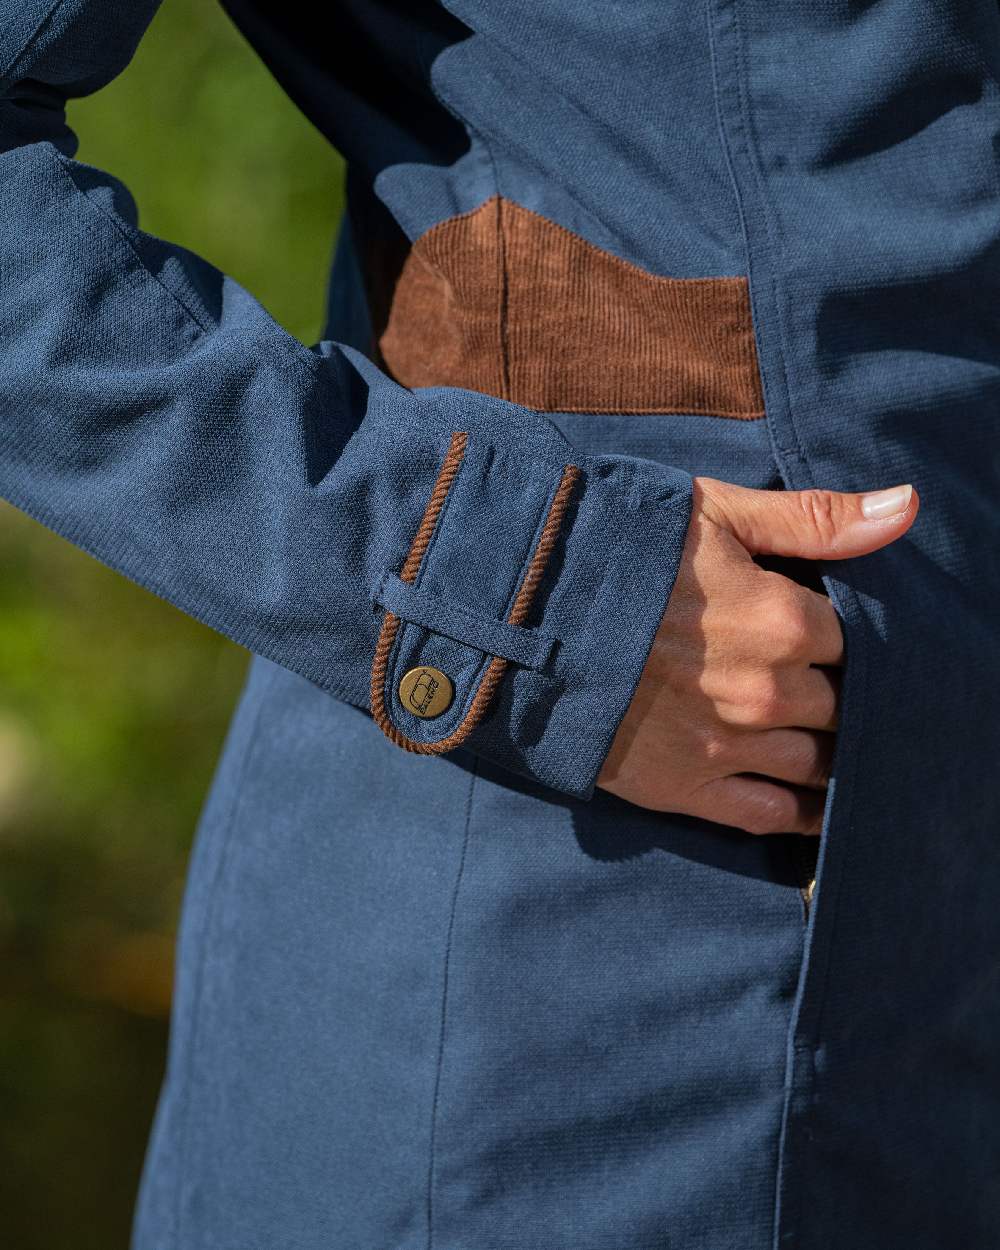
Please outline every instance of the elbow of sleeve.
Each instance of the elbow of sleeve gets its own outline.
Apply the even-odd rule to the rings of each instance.
[[[87,0],[64,0],[56,5],[49,0],[3,0],[4,57],[3,84],[21,80],[58,88],[66,97],[78,97],[96,91],[114,79],[128,64],[162,0],[131,0],[126,4],[106,5]]]

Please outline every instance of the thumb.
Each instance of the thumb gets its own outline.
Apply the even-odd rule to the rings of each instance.
[[[839,559],[862,555],[884,547],[906,532],[915,518],[920,500],[909,483],[870,493],[852,493],[815,489],[797,491],[755,490],[708,478],[697,478],[696,507],[700,497],[702,514],[734,535],[751,554],[771,554],[812,559]]]

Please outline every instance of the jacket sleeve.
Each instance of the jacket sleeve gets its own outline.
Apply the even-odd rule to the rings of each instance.
[[[138,230],[135,205],[120,180],[73,160],[77,141],[65,121],[66,100],[98,89],[126,65],[157,4],[148,0],[0,0],[0,336],[0,491],[10,502],[103,561],[249,649],[303,675],[332,695],[366,709],[397,745],[429,755],[463,745],[546,785],[586,799],[633,693],[672,588],[690,516],[692,478],[683,471],[638,458],[578,455],[547,419],[518,405],[456,388],[403,389],[351,348],[327,342],[307,350],[280,328],[244,290],[198,257]],[[429,667],[446,675],[453,698],[419,673],[400,691],[403,675]]]

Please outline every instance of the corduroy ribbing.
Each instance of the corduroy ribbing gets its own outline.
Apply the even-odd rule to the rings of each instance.
[[[751,419],[765,415],[746,279],[738,276],[697,279],[660,277],[619,258],[548,219],[496,195],[471,212],[442,221],[416,240],[400,275],[380,349],[388,370],[406,387],[451,385],[493,394],[541,412],[688,413]]]

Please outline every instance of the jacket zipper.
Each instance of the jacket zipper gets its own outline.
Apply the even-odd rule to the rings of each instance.
[[[819,846],[819,839],[808,838],[804,836],[795,837],[793,845],[793,856],[800,895],[802,899],[804,922],[808,922],[816,880],[816,868]]]
[[[815,876],[812,876],[806,884],[800,887],[800,892],[803,899],[804,917],[807,922],[809,914],[815,883]]]

